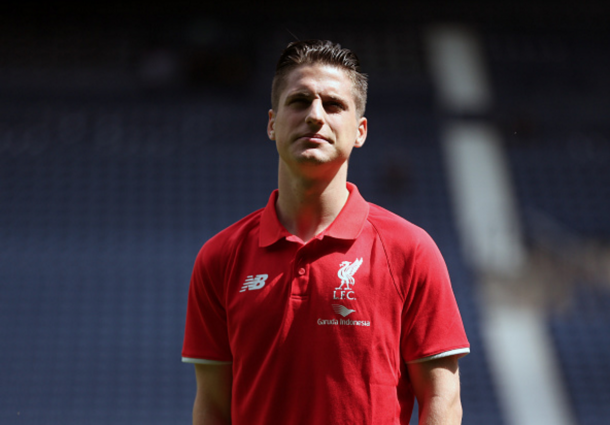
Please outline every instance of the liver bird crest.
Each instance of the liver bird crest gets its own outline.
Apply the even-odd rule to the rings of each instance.
[[[354,262],[344,261],[340,264],[340,268],[338,272],[338,276],[341,280],[341,285],[334,289],[341,290],[339,289],[351,290],[350,285],[354,285],[355,281],[353,276],[362,264],[363,260],[362,258],[354,260]]]

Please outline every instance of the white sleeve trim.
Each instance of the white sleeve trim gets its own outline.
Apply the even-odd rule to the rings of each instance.
[[[452,350],[449,351],[430,356],[408,362],[409,363],[419,363],[428,361],[442,358],[457,355],[461,355],[460,357],[462,356],[470,353],[470,349],[468,348],[462,348],[458,349]]]
[[[200,359],[182,357],[182,362],[187,363],[200,364],[219,365],[226,364],[230,364],[233,362],[231,361],[220,361],[216,360]]]

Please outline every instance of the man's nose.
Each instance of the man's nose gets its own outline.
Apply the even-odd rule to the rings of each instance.
[[[306,120],[307,124],[316,125],[321,126],[324,122],[324,108],[321,99],[314,99],[310,106]]]

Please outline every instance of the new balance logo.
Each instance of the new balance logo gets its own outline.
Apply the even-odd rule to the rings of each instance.
[[[240,291],[241,292],[248,290],[258,290],[264,287],[268,276],[267,274],[259,274],[255,276],[251,275],[247,276],[247,277]]]

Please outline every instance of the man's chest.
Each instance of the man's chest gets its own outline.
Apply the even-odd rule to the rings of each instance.
[[[399,337],[402,301],[396,288],[396,282],[382,247],[374,239],[358,241],[342,245],[318,243],[306,245],[289,245],[279,249],[275,247],[238,252],[226,277],[226,304],[229,336],[234,350],[248,350],[258,346],[271,347],[287,343],[292,347],[292,339],[298,336],[303,342],[306,352],[308,343],[330,350],[347,345],[366,346],[370,344],[393,345]]]

